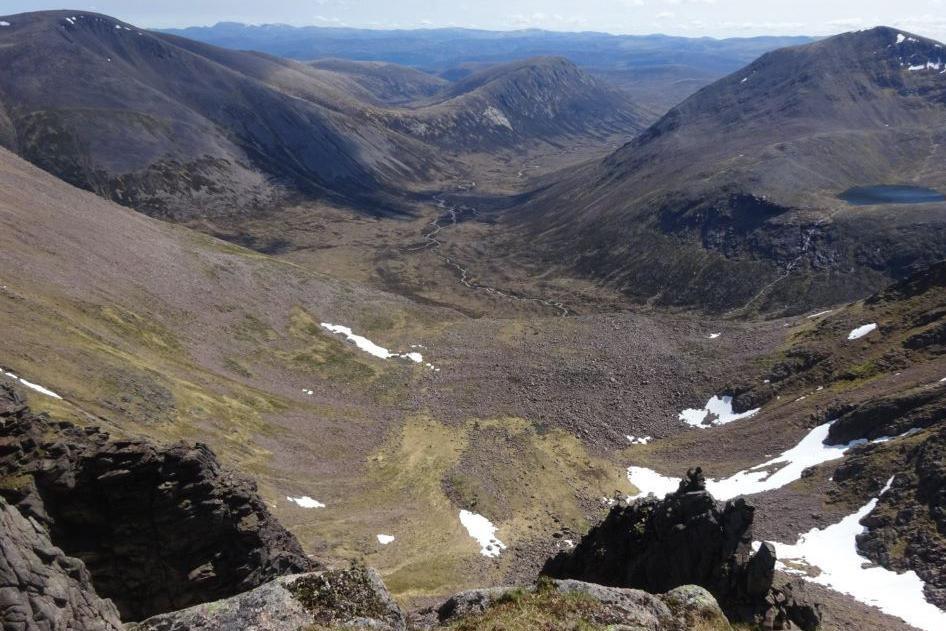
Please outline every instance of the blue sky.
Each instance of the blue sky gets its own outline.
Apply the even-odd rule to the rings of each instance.
[[[942,40],[946,38],[946,0],[913,0],[901,3],[884,0],[451,0],[94,0],[89,2],[78,0],[65,4],[69,8],[99,11],[145,27],[163,27],[214,24],[219,21],[378,28],[405,28],[458,26],[493,29],[538,28],[567,31],[593,30],[617,33],[663,33],[693,36],[743,36],[763,34],[798,34],[823,35],[882,24],[903,28]],[[38,0],[0,0],[0,14],[63,7]]]

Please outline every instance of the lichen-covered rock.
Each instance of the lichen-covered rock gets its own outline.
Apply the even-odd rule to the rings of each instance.
[[[573,580],[554,581],[555,590],[562,594],[582,594],[593,599],[602,605],[606,615],[610,617],[609,624],[620,625],[634,628],[657,629],[682,629],[669,606],[658,596],[639,590],[610,587]]]
[[[437,617],[441,622],[445,622],[482,613],[494,603],[505,595],[520,590],[533,591],[535,586],[524,588],[516,586],[502,586],[498,587],[468,590],[457,594],[449,598],[436,609]]]
[[[47,530],[54,545],[85,562],[98,595],[113,599],[124,620],[139,620],[152,615],[230,596],[253,588],[275,577],[318,569],[306,556],[295,538],[270,515],[253,482],[224,469],[207,446],[179,444],[163,447],[144,440],[116,440],[94,428],[84,428],[32,414],[9,388],[1,387],[0,398],[0,495]]]
[[[437,620],[418,627],[424,628],[463,623],[469,628],[493,607],[531,595],[537,599],[530,606],[554,610],[562,608],[550,602],[549,593],[565,597],[579,595],[594,605],[585,609],[586,622],[615,629],[646,629],[655,631],[730,630],[731,626],[714,597],[704,588],[693,585],[682,586],[665,594],[656,595],[641,590],[607,586],[574,580],[553,580],[541,579],[537,585],[470,590],[453,596],[436,609]]]
[[[256,631],[297,631],[308,627],[342,629],[373,629],[379,631],[403,631],[406,627],[404,615],[388,593],[380,577],[374,570],[358,566],[345,570],[333,570],[278,578],[250,591],[224,600],[198,605],[178,611],[159,615],[129,626],[129,631],[229,631],[237,629],[252,629]]]
[[[726,629],[730,628],[729,622],[715,598],[705,589],[696,585],[686,585],[674,589],[661,596],[662,600],[666,603],[677,619],[681,621],[686,629]]]
[[[17,509],[0,497],[0,625],[6,631],[53,631],[66,630],[89,631],[118,631],[122,626],[117,609],[111,601],[99,598],[92,585],[89,574],[81,560],[67,556],[50,542],[47,532],[37,521],[23,517]]]

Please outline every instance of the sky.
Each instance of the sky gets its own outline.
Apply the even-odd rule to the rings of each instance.
[[[501,30],[535,28],[562,31],[592,30],[620,34],[662,33],[675,35],[725,37],[770,34],[826,35],[884,24],[946,41],[946,0],[912,0],[903,3],[890,0],[264,0],[59,0],[57,5],[41,0],[0,0],[0,15],[63,7],[101,12],[149,29],[213,24],[222,20],[255,24],[278,23],[297,25],[342,26],[383,29],[400,28],[429,28],[455,26]]]

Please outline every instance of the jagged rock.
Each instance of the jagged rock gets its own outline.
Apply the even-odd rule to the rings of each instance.
[[[86,631],[116,631],[122,628],[117,609],[111,601],[99,598],[92,585],[88,571],[79,559],[69,557],[51,543],[47,532],[37,521],[23,517],[16,507],[10,505],[0,496],[0,623],[5,631],[47,631],[71,629]]]
[[[115,440],[95,428],[84,428],[32,414],[9,388],[1,388],[0,399],[0,494],[24,514],[48,530],[52,543],[85,562],[98,595],[113,599],[125,620],[136,620],[198,603],[227,597],[253,588],[277,576],[313,570],[317,566],[305,556],[297,540],[270,515],[253,482],[223,469],[207,446],[178,444],[163,448],[145,440]]]
[[[572,551],[563,552],[546,563],[542,573],[559,578],[574,578],[607,585],[630,587],[660,593],[688,583],[707,587],[726,607],[749,602],[749,561],[751,557],[751,530],[754,508],[741,498],[719,505],[699,483],[699,471],[681,483],[681,489],[664,500],[649,497],[630,505],[614,507],[604,521],[590,531]]]
[[[731,619],[761,621],[771,604],[766,602],[772,586],[776,558],[773,547],[764,543],[754,555],[751,548],[754,507],[741,498],[718,504],[706,490],[702,471],[698,468],[688,471],[678,490],[661,501],[651,496],[627,506],[615,506],[603,521],[588,533],[573,550],[560,553],[545,564],[542,574],[558,578],[572,578],[606,585],[633,588],[659,593],[689,584],[699,585],[710,591]]]
[[[228,631],[236,629],[252,629],[256,631],[295,631],[316,625],[321,628],[373,629],[379,631],[403,631],[406,627],[404,615],[389,594],[376,571],[358,566],[345,570],[336,570],[277,578],[248,592],[220,601],[198,605],[179,611],[163,614],[129,626],[128,631],[186,631],[198,629],[206,631]]]
[[[821,626],[823,618],[822,606],[814,601],[809,593],[803,579],[794,579],[773,587],[766,597],[766,601],[769,606],[764,615],[761,625],[764,630],[789,630],[798,628],[804,631],[814,631]]]
[[[437,608],[437,624],[448,625],[486,612],[490,607],[521,595],[547,590],[563,595],[580,594],[594,601],[597,606],[592,614],[595,622],[616,629],[641,629],[682,631],[697,628],[722,630],[732,628],[712,594],[703,588],[695,585],[682,586],[661,595],[655,595],[641,590],[607,586],[574,580],[542,580],[538,585],[501,587],[466,591],[452,597]],[[434,628],[430,622],[426,628]]]
[[[860,438],[872,439],[900,434],[911,429],[927,427],[946,417],[946,389],[936,386],[925,386],[891,396],[884,396],[869,400],[844,410],[830,428],[827,441],[830,444],[844,444]]]
[[[863,555],[882,566],[898,572],[914,570],[925,583],[924,591],[927,599],[946,609],[946,568],[942,565],[946,554],[946,428],[940,427],[903,446],[872,445],[854,453],[838,466],[835,477],[842,487],[859,493],[875,496],[880,487],[892,476],[893,481],[889,490],[879,497],[876,508],[861,521],[866,530],[857,537],[858,548]],[[861,488],[863,481],[872,482],[873,488]]]

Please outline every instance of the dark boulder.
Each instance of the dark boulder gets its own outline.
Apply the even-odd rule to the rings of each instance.
[[[633,588],[657,593],[666,592],[682,585],[691,584],[702,586],[711,592],[730,619],[762,622],[768,609],[776,559],[773,547],[763,544],[756,553],[752,548],[752,530],[754,507],[741,498],[719,503],[706,491],[702,471],[698,468],[689,471],[676,492],[661,500],[652,496],[625,506],[615,506],[600,524],[591,529],[573,550],[560,553],[545,564],[542,573],[555,578],[569,578],[611,586]]]
[[[29,631],[43,631],[53,629],[79,629],[89,631],[117,631],[123,628],[117,610],[112,602],[100,598],[93,588],[89,574],[81,560],[66,555],[52,544],[46,531],[37,521],[23,517],[16,507],[10,505],[0,496],[0,625],[4,630]]]
[[[113,599],[125,620],[135,620],[199,603],[224,598],[254,588],[277,576],[314,570],[317,566],[305,556],[297,540],[270,515],[253,482],[223,468],[207,446],[179,444],[163,447],[141,439],[116,440],[95,428],[84,428],[32,414],[8,387],[0,390],[0,495],[49,532],[53,544],[85,562],[98,595]]]

